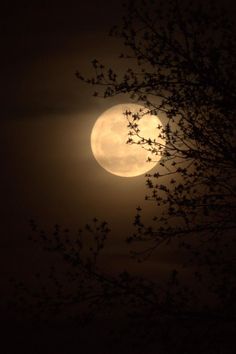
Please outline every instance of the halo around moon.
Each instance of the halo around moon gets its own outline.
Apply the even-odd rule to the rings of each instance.
[[[136,144],[127,144],[129,128],[127,119],[124,114],[127,110],[133,113],[140,113],[140,109],[142,109],[142,115],[147,110],[144,106],[132,103],[128,104],[118,104],[103,112],[96,121],[92,130],[91,137],[91,146],[93,154],[98,163],[107,171],[115,175],[123,177],[133,177],[141,175],[153,168],[161,157],[162,156],[154,155],[154,161],[148,162],[147,163],[148,157],[152,158],[151,153],[140,146]],[[161,126],[161,121],[156,115],[152,115],[148,113],[143,116],[138,122],[138,126],[140,131],[140,136],[149,139],[154,139],[158,142],[164,143],[163,139],[157,137],[161,132],[156,128]],[[138,141],[137,137],[133,136],[133,141]]]

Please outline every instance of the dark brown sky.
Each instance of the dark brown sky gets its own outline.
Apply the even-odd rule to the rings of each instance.
[[[90,0],[81,2],[77,1],[57,2],[42,1],[38,2],[23,1],[13,6],[7,2],[2,6],[1,17],[1,129],[0,133],[1,149],[1,173],[0,177],[1,201],[0,275],[4,284],[4,292],[7,292],[7,280],[9,276],[33,272],[44,262],[43,255],[36,252],[27,238],[30,229],[28,223],[29,218],[35,218],[42,227],[50,227],[56,223],[76,229],[89,221],[95,216],[108,221],[112,228],[110,253],[113,261],[123,262],[121,240],[128,236],[131,229],[136,206],[143,203],[146,188],[144,176],[133,178],[123,178],[112,175],[101,168],[93,158],[90,147],[90,135],[93,124],[102,112],[114,104],[125,101],[123,97],[107,100],[92,98],[93,89],[79,82],[74,75],[77,69],[89,75],[91,71],[91,61],[96,58],[119,69],[118,57],[121,50],[121,44],[108,36],[109,28],[121,20],[122,12],[121,2],[103,0],[98,2]]]
[[[122,44],[107,35],[112,25],[120,22],[122,14],[121,1],[103,0],[98,1],[92,0],[80,1],[20,1],[15,4],[8,1],[1,2],[1,28],[0,32],[1,54],[0,59],[1,81],[1,111],[0,150],[1,171],[0,180],[1,202],[0,273],[6,290],[6,282],[11,273],[22,274],[30,267],[30,271],[34,271],[44,261],[27,240],[28,228],[28,219],[32,217],[45,227],[58,223],[75,229],[95,217],[107,219],[113,229],[110,254],[114,258],[124,262],[120,256],[121,250],[120,241],[129,235],[136,205],[144,205],[145,181],[144,176],[133,178],[122,178],[109,174],[98,165],[91,154],[90,143],[90,135],[93,124],[102,112],[114,104],[122,102],[124,98],[120,97],[105,100],[92,97],[93,89],[79,82],[73,73],[78,69],[86,74],[91,74],[91,60],[98,58],[108,65],[120,69],[118,59]],[[147,217],[151,217],[151,206],[147,204],[145,208]],[[227,1],[229,9],[234,13],[233,1]],[[170,256],[162,261],[171,262]]]

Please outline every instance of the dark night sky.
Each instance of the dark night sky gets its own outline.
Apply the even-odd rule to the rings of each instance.
[[[1,27],[0,34],[1,51],[0,62],[1,77],[0,152],[1,233],[0,240],[0,276],[2,280],[2,294],[4,298],[9,296],[8,278],[12,275],[19,277],[30,277],[30,273],[36,272],[48,262],[48,258],[26,239],[30,231],[28,219],[33,218],[43,227],[49,228],[58,223],[73,229],[79,228],[95,217],[107,220],[113,230],[107,251],[108,266],[115,269],[128,267],[127,250],[123,242],[132,230],[132,225],[135,209],[139,204],[145,206],[144,211],[147,219],[152,217],[152,206],[144,201],[146,190],[144,176],[132,178],[124,178],[111,175],[99,166],[92,155],[90,144],[90,136],[93,125],[100,114],[112,105],[126,101],[125,96],[106,100],[92,97],[93,88],[85,85],[76,79],[75,72],[79,70],[87,75],[91,74],[91,61],[96,58],[120,71],[121,67],[118,57],[122,49],[121,42],[107,35],[111,26],[120,22],[122,15],[121,0],[53,1],[25,1],[14,3],[3,1],[0,6]],[[163,252],[144,266],[147,272],[152,273],[159,269],[172,267],[179,260],[172,254]],[[224,1],[234,17],[235,9],[234,1]]]
[[[67,4],[56,2],[21,2],[13,6],[7,3],[1,8],[1,44],[2,48],[1,65],[1,93],[2,103],[0,140],[1,144],[1,234],[0,245],[1,249],[0,268],[3,285],[3,294],[8,292],[8,277],[12,275],[22,276],[26,273],[37,271],[44,262],[44,254],[37,254],[26,237],[30,231],[28,221],[33,216],[42,227],[52,227],[56,222],[75,230],[89,221],[95,216],[108,221],[113,231],[109,248],[110,262],[114,268],[120,263],[126,268],[126,259],[123,254],[123,242],[132,230],[132,223],[137,205],[142,204],[146,190],[144,176],[132,178],[123,178],[109,174],[99,166],[92,155],[90,147],[90,135],[93,125],[100,114],[106,109],[117,103],[126,101],[124,97],[104,100],[92,97],[93,89],[79,82],[74,75],[77,69],[87,74],[91,74],[91,61],[96,57],[105,63],[120,69],[118,57],[122,48],[120,42],[108,36],[109,28],[121,20],[122,10],[120,1],[103,1],[98,2],[93,1],[79,2],[70,0]],[[147,205],[145,210],[148,217],[151,206]]]

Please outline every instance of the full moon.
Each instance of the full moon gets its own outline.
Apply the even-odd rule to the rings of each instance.
[[[145,107],[141,105],[130,103],[127,104],[118,104],[103,112],[96,121],[92,130],[91,137],[91,146],[93,154],[99,165],[112,174],[123,177],[133,177],[141,175],[153,168],[161,157],[157,155],[153,156],[150,152],[141,147],[141,145],[133,144],[127,144],[129,130],[127,117],[123,114],[129,110],[133,114],[138,114],[142,109],[142,114],[148,110]],[[137,122],[140,132],[140,136],[148,139],[155,140],[164,144],[164,140],[157,136],[161,133],[157,128],[161,126],[161,121],[157,116],[147,113]],[[153,158],[154,161],[148,162],[147,163],[148,157]],[[137,142],[138,138],[136,136],[132,136],[133,140]]]

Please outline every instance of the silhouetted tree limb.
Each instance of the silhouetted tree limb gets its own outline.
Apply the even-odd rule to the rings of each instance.
[[[95,59],[92,63],[95,71],[95,76],[89,80],[77,72],[78,78],[101,89],[105,98],[123,94],[128,95],[131,100],[142,104],[153,114],[160,115],[163,124],[157,128],[157,138],[153,140],[143,138],[139,128],[138,122],[146,112],[142,111],[138,113],[124,112],[128,121],[129,136],[128,143],[137,143],[132,137],[138,138],[138,144],[150,151],[153,161],[156,155],[162,155],[161,165],[163,169],[147,176],[147,185],[149,192],[146,199],[154,202],[157,207],[157,215],[154,226],[145,228],[142,222],[140,212],[136,217],[137,233],[128,241],[139,241],[146,237],[158,246],[161,240],[167,240],[181,234],[204,233],[209,234],[220,229],[224,234],[228,234],[235,229],[235,177],[236,169],[235,122],[235,38],[232,25],[224,12],[209,5],[202,6],[198,5],[194,6],[173,1],[167,3],[148,1],[130,2],[125,6],[126,10],[122,26],[113,28],[110,35],[123,39],[127,51],[120,55],[130,66],[123,76],[116,74],[112,68],[107,69]],[[158,142],[158,137],[165,138],[166,146]]]

